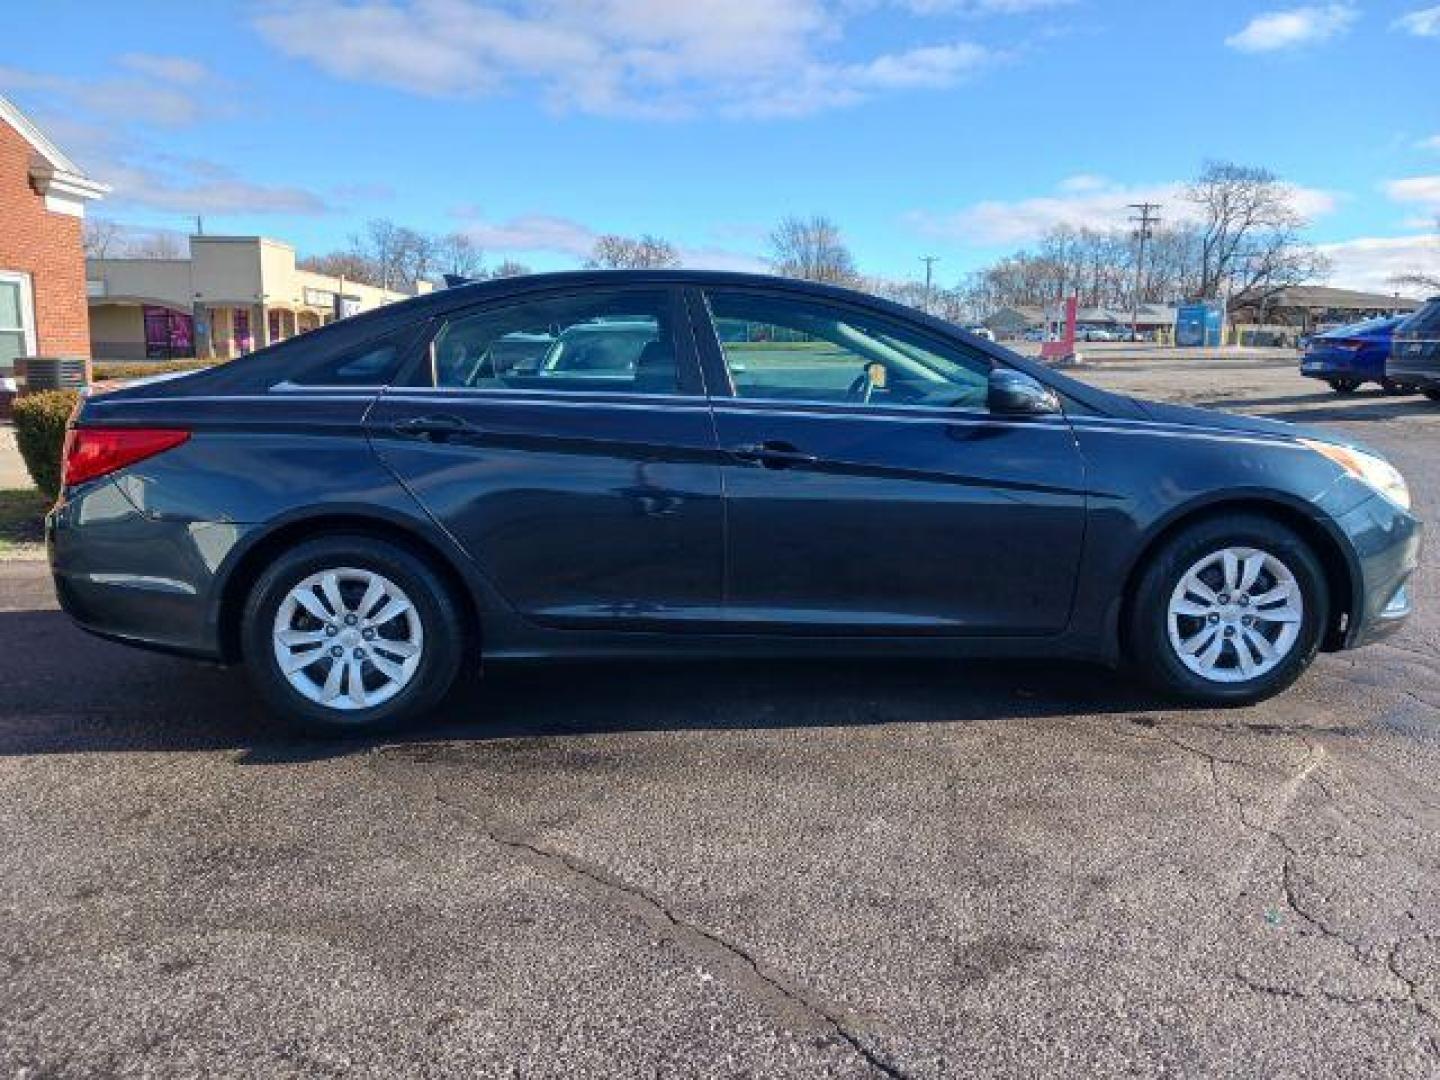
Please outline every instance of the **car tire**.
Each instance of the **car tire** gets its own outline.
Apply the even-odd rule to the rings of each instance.
[[[1156,551],[1142,570],[1130,609],[1127,637],[1129,658],[1141,676],[1166,695],[1212,704],[1243,705],[1261,701],[1285,690],[1306,670],[1315,657],[1329,619],[1329,596],[1324,572],[1314,551],[1296,532],[1277,521],[1261,515],[1241,514],[1204,520],[1181,530]],[[1192,574],[1215,593],[1211,603],[1189,588]],[[1253,673],[1246,671],[1240,652],[1243,647]],[[1227,551],[1237,556],[1233,569],[1224,556]],[[1233,572],[1239,578],[1226,585],[1226,572]],[[1283,590],[1287,598],[1283,604],[1273,598]],[[1258,570],[1252,571],[1249,559],[1258,557]],[[1253,641],[1257,634],[1265,640],[1265,647]]]
[[[455,596],[430,565],[405,548],[375,537],[356,534],[305,540],[273,560],[252,587],[242,615],[241,641],[250,678],[270,708],[298,732],[329,737],[369,735],[389,731],[420,718],[441,702],[456,678],[464,649],[464,622]]]
[[[1348,394],[1356,392],[1361,385],[1360,380],[1349,378],[1331,378],[1328,382],[1332,390],[1341,394]]]
[[[1425,389],[1423,392],[1426,397],[1433,401],[1440,401],[1440,387],[1438,387]]]
[[[1399,396],[1412,395],[1419,389],[1413,385],[1386,378],[1381,380],[1381,386],[1386,395]]]

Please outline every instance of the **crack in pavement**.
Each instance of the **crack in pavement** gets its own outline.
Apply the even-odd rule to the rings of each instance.
[[[1218,806],[1231,805],[1242,828],[1276,844],[1282,852],[1280,894],[1290,912],[1321,935],[1342,945],[1358,965],[1368,966],[1378,958],[1305,904],[1297,887],[1298,863],[1303,859],[1296,847],[1275,825],[1288,810],[1304,783],[1310,782],[1328,757],[1325,748],[1296,735],[1309,752],[1305,763],[1283,783],[1288,792],[1271,822],[1254,819],[1244,798],[1221,780],[1219,765],[1253,769],[1259,768],[1251,763],[1217,754],[1179,739],[1159,725],[1154,724],[1155,737],[1125,730],[1118,733],[1155,743],[1165,743],[1202,760],[1206,764],[1214,798]],[[1298,999],[1319,998],[1333,1004],[1351,1005],[1408,1003],[1420,1017],[1432,1022],[1440,1021],[1440,1016],[1420,996],[1422,981],[1406,975],[1399,965],[1399,954],[1408,941],[1428,939],[1429,934],[1397,940],[1386,948],[1383,959],[1386,972],[1405,989],[1398,996],[1361,996],[1340,994],[1323,988],[1309,990],[1263,982],[1247,974],[1238,967],[1233,970],[1234,979],[1250,990],[1274,996]],[[1349,818],[1337,801],[1328,785],[1317,781],[1314,785]],[[1432,1036],[1427,1049],[1440,1058],[1440,1045]]]
[[[431,794],[435,802],[475,823],[487,838],[549,876],[562,878],[593,898],[629,912],[654,931],[701,961],[708,970],[762,1003],[793,1030],[824,1034],[847,1045],[874,1073],[895,1080],[910,1080],[909,1075],[871,1049],[850,1028],[850,1023],[842,1012],[762,963],[755,955],[717,935],[676,915],[661,899],[595,864],[546,845],[531,833],[486,821],[467,806],[447,798],[434,783]]]

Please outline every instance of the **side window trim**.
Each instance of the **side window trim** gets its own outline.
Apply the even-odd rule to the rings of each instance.
[[[713,288],[687,288],[687,305],[707,384],[718,389],[710,394],[713,399],[730,403],[750,403],[832,410],[842,414],[851,414],[866,407],[827,399],[743,397],[737,393],[707,295],[714,292],[776,300],[794,299],[799,302],[822,303],[888,323],[900,323],[908,331],[939,348],[957,349],[957,342],[943,338],[930,329],[857,304],[828,297],[819,300],[789,290],[742,286],[721,285]],[[885,408],[931,414],[949,412],[989,415],[985,410],[925,405],[895,404]],[[1002,360],[983,350],[966,350],[992,367],[1005,366]]]
[[[608,285],[601,289],[574,288],[547,289],[517,293],[452,309],[432,317],[414,346],[414,356],[393,385],[435,394],[480,395],[524,395],[563,398],[639,397],[653,400],[661,399],[705,400],[706,384],[698,363],[695,336],[684,310],[681,291],[673,285]],[[610,296],[630,293],[653,294],[658,292],[664,295],[674,339],[679,390],[672,394],[639,393],[628,389],[582,389],[443,386],[439,384],[435,364],[435,343],[447,325],[466,318],[529,303],[552,301],[603,293]]]

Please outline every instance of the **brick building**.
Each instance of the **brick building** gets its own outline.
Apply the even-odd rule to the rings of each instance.
[[[24,356],[89,356],[90,348],[83,239],[83,217],[87,203],[102,196],[109,188],[83,175],[79,168],[8,100],[0,96],[0,401],[13,389],[14,360]]]

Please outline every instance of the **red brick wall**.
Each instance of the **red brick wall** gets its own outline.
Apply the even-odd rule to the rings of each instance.
[[[0,269],[28,272],[31,276],[35,311],[37,349],[40,355],[90,356],[90,346],[81,218],[46,210],[43,198],[30,186],[29,169],[34,148],[18,133],[0,120]]]

